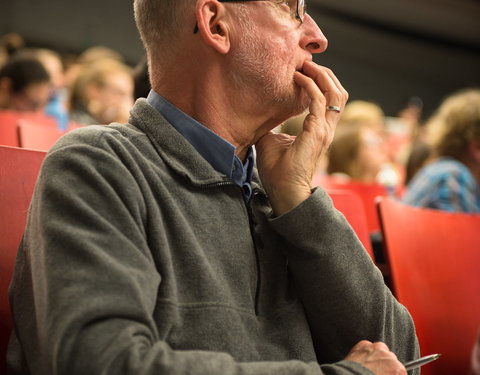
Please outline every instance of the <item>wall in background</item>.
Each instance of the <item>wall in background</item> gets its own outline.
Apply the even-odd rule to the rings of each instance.
[[[315,57],[315,61],[332,68],[349,92],[351,99],[366,99],[378,102],[389,115],[393,115],[400,103],[410,96],[418,96],[423,99],[427,116],[446,95],[458,89],[469,86],[480,86],[480,2],[472,0],[311,0],[307,4],[309,12],[319,25],[329,40],[329,49],[323,54]],[[135,65],[143,57],[143,50],[134,24],[132,12],[132,1],[106,0],[97,1],[89,0],[76,1],[66,0],[0,0],[0,35],[13,30],[23,35],[29,44],[51,47],[66,52],[79,52],[93,45],[105,45],[120,52],[130,64]]]

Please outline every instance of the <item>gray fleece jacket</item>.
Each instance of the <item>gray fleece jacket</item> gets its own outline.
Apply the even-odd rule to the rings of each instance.
[[[15,328],[9,348],[8,363],[13,374],[85,375],[102,374],[141,374],[210,375],[373,374],[354,362],[342,360],[354,344],[363,339],[386,342],[402,362],[419,356],[413,322],[406,309],[396,301],[342,214],[335,210],[327,194],[320,187],[302,204],[280,217],[274,217],[267,197],[256,177],[252,199],[246,204],[240,187],[218,172],[143,99],[134,105],[129,125],[89,126],[65,135],[46,156],[35,191],[23,240],[19,250],[10,296]]]

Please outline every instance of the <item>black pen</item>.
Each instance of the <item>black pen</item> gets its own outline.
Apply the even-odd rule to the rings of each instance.
[[[405,363],[404,365],[407,371],[417,368],[423,365],[433,361],[437,359],[442,355],[440,354],[430,354],[432,355],[425,356],[415,360]]]

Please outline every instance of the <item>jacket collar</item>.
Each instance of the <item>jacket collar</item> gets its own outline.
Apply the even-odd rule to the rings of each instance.
[[[184,137],[180,135],[170,123],[154,108],[144,99],[142,98],[137,100],[130,113],[129,123],[140,130],[145,133],[162,159],[173,170],[180,175],[186,178],[194,185],[205,185],[223,183],[233,183],[228,177],[217,171],[206,161]],[[258,189],[258,177],[255,169],[252,181],[252,187]]]

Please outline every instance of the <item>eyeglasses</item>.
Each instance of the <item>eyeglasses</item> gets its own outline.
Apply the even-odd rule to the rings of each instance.
[[[306,7],[305,0],[217,0],[220,2],[242,2],[265,1],[270,1],[276,4],[285,4],[289,6],[291,16],[297,20],[301,23],[303,23],[306,12]],[[194,33],[198,33],[198,25],[195,25]]]
[[[220,2],[240,2],[263,1],[269,1],[273,2],[277,4],[285,4],[289,6],[292,17],[303,23],[304,17],[306,11],[305,0],[217,0]]]

